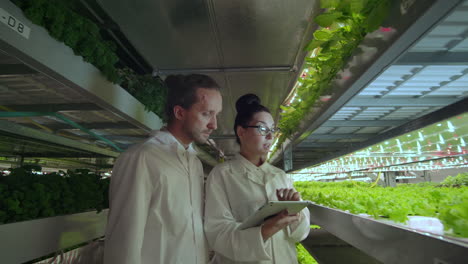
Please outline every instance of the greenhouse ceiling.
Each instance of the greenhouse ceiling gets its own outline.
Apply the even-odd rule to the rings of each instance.
[[[361,176],[365,172],[400,171],[438,170],[439,169],[468,167],[468,150],[467,146],[468,138],[468,113],[464,113],[456,116],[411,132],[381,142],[338,158],[319,164],[319,165],[295,171],[290,174],[294,180],[314,180],[342,178]]]
[[[464,1],[458,5],[443,19],[383,71],[340,107],[325,112],[311,123],[308,130],[302,135],[303,140],[293,147],[293,170],[309,167],[344,154],[352,152],[369,145],[376,143],[374,140],[390,134],[385,132],[401,127],[400,132],[411,127],[415,128],[413,121],[426,116],[426,126],[432,117],[435,123],[441,117],[434,114],[437,110],[460,101],[468,96],[468,20],[468,1]],[[384,34],[393,28],[382,28]],[[443,117],[448,118],[450,113]],[[459,107],[464,107],[461,103]]]

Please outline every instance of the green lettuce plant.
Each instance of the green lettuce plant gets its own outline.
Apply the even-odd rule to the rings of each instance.
[[[327,10],[313,19],[321,28],[313,33],[313,40],[308,44],[306,48],[310,53],[306,58],[303,67],[309,71],[300,76],[298,80],[301,84],[296,92],[296,100],[287,106],[281,106],[282,111],[279,126],[281,130],[281,135],[278,140],[277,147],[273,150],[272,157],[285,141],[296,132],[301,122],[304,118],[319,102],[319,97],[323,95],[329,90],[331,83],[336,77],[338,72],[344,68],[350,57],[367,34],[374,31],[380,27],[387,15],[391,4],[391,0],[350,0],[346,1],[334,0],[321,0],[321,7]]]
[[[42,175],[36,174],[28,167],[14,168],[8,176],[0,176],[0,224],[29,220],[40,218],[77,213],[94,210],[98,212],[109,206],[108,198],[109,178],[104,179],[86,169],[77,170],[61,171],[57,173],[46,174]]]
[[[391,188],[387,188],[379,186],[371,187],[371,184],[360,182],[295,182],[295,186],[305,200],[309,200],[315,203],[329,207],[343,210],[355,214],[360,214],[362,213],[370,215],[377,219],[384,218],[403,223],[411,216],[415,215],[419,216],[436,217],[442,221],[447,232],[456,236],[468,237],[468,186],[450,187],[440,187],[436,184],[406,184]]]

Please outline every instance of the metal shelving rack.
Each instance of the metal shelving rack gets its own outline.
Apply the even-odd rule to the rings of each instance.
[[[158,129],[162,124],[160,118],[152,112],[146,112],[143,105],[121,87],[113,84],[106,80],[94,66],[84,61],[81,57],[74,55],[73,51],[63,43],[57,41],[51,37],[45,29],[32,23],[22,14],[21,10],[8,0],[0,0],[1,8],[7,12],[19,22],[20,21],[30,28],[29,38],[27,38],[21,35],[13,29],[2,24],[0,31],[2,37],[0,40],[0,50],[20,61],[20,65],[27,65],[23,68],[31,68],[33,72],[45,75],[68,88],[61,91],[65,94],[70,91],[70,94],[77,94],[84,100],[79,103],[82,104],[86,102],[96,104],[99,109],[104,109],[122,117],[137,127],[145,129]],[[22,73],[20,68],[18,74]]]
[[[94,212],[88,212],[40,219],[15,223],[0,225],[0,236],[1,240],[0,255],[0,263],[22,263],[28,261],[77,245],[88,242],[94,239],[104,236],[107,219],[108,209],[98,213]]]
[[[51,37],[45,29],[34,24],[25,17],[20,9],[9,0],[0,0],[2,15],[9,23],[0,23],[0,119],[0,154],[19,156],[18,160],[49,157],[58,158],[63,157],[76,158],[79,163],[81,158],[95,159],[97,167],[100,163],[109,163],[108,160],[117,157],[119,153],[130,145],[140,141],[153,129],[162,127],[162,121],[155,113],[145,111],[144,106],[123,88],[107,81],[95,67],[74,54],[71,48]],[[13,26],[21,23],[28,34],[22,34]]]
[[[337,77],[331,86],[333,90],[328,99],[324,102],[309,116],[303,120],[296,133],[283,145],[283,149],[293,149],[293,154],[285,158],[279,150],[271,160],[274,164],[282,160],[293,165],[286,171],[294,171],[321,163],[364,147],[369,146],[372,142],[384,140],[387,131],[407,130],[409,128],[422,128],[412,121],[424,116],[430,120],[433,111],[453,104],[466,97],[466,93],[456,93],[449,87],[463,80],[466,73],[466,52],[464,46],[466,35],[466,19],[462,19],[466,13],[468,2],[460,0],[448,1],[393,1],[390,14],[382,29],[367,35],[361,44],[362,52],[357,52],[349,60],[349,64]],[[441,76],[436,82],[429,78],[435,75]],[[440,71],[431,75],[430,71]]]
[[[96,68],[74,55],[71,49],[51,38],[44,29],[31,23],[16,6],[7,0],[0,0],[0,7],[30,29],[29,36],[26,37],[0,23],[0,60],[6,55],[13,57],[13,62],[9,60],[8,75],[28,77],[38,87],[43,87],[45,81],[57,93],[63,95],[72,94],[74,98],[48,105],[32,101],[25,105],[13,105],[17,111],[48,111],[61,112],[74,111],[77,117],[85,118],[95,111],[110,119],[106,122],[99,120],[86,120],[83,126],[94,131],[107,132],[112,140],[130,143],[139,140],[151,129],[157,129],[162,125],[161,120],[155,114],[146,112],[143,105],[122,88],[107,81]],[[466,241],[453,238],[433,235],[386,223],[314,204],[310,208],[312,221],[338,238],[368,255],[384,263],[431,263],[444,264],[465,263],[468,256],[468,246]],[[33,259],[73,245],[79,244],[104,235],[107,210],[99,214],[92,212],[0,225],[2,263],[16,263]],[[296,136],[297,141],[304,139],[315,129],[322,125],[349,101],[352,106],[361,106],[363,101],[353,97],[393,62],[402,56],[403,52],[414,43],[436,23],[462,1],[455,0],[445,1],[417,1],[397,1],[414,5],[412,10],[418,15],[403,20],[401,36],[376,47],[381,52],[380,56],[375,56],[356,72],[356,80],[345,87],[341,87],[340,91],[319,114],[320,118],[308,123],[307,128]],[[57,131],[73,129],[53,119],[47,119],[54,133],[48,133],[35,130],[30,132],[27,124],[13,119],[1,120],[0,131],[11,134],[27,136],[39,141],[74,149],[78,155],[116,157],[118,152],[94,144],[98,141],[90,141],[89,135],[75,134],[87,142],[70,140],[53,134]],[[437,104],[441,107],[454,102],[452,101],[411,100],[400,103],[402,107],[414,104]],[[257,68],[253,70],[285,71],[289,79],[294,67],[268,68]],[[404,57],[400,62],[413,63],[425,58]],[[16,92],[19,97],[23,94],[0,85],[0,93]],[[390,127],[399,126],[402,122],[386,122]],[[377,100],[373,100],[369,106],[382,104]],[[232,135],[219,135],[220,139],[227,136],[232,139]],[[230,70],[247,71],[242,68],[234,68]],[[310,136],[319,138],[325,135],[319,134]],[[75,98],[80,103],[72,104]],[[129,145],[121,142],[119,146]],[[311,235],[308,240],[315,239]],[[424,16],[426,10],[430,11]]]
[[[403,226],[384,223],[380,221],[315,204],[309,207],[313,224],[319,225],[323,229],[329,232],[338,238],[368,255],[383,263],[394,263],[407,264],[423,263],[446,264],[465,264],[468,256],[468,241],[465,239],[436,235],[407,228]],[[302,243],[306,245],[311,243],[314,238],[311,234],[307,240]],[[350,263],[363,263],[359,261]],[[314,251],[310,253],[314,256]]]
[[[73,159],[77,165],[91,168],[91,165],[100,166],[99,161],[95,164],[81,163],[81,159],[92,160],[102,159],[106,165],[119,155],[119,150],[143,139],[150,130],[161,128],[162,120],[154,113],[145,111],[144,106],[121,87],[107,81],[95,67],[74,54],[72,49],[52,38],[45,29],[34,24],[26,18],[18,7],[8,0],[0,0],[1,15],[23,25],[29,29],[28,35],[20,34],[11,25],[0,23],[0,103],[1,107],[0,132],[0,154],[20,156],[21,159],[62,158]],[[94,211],[0,225],[0,263],[21,263],[91,241],[104,235],[108,209],[98,213]],[[115,143],[115,148],[108,142]],[[62,121],[58,116],[65,117]]]

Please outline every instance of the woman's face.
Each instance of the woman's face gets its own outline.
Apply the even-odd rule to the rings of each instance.
[[[272,143],[274,135],[271,133],[267,133],[266,135],[262,135],[258,128],[252,127],[248,127],[246,128],[239,126],[237,128],[238,135],[241,143],[241,150],[254,155],[266,155],[268,152]],[[270,129],[275,127],[274,121],[270,113],[266,112],[259,112],[254,114],[254,115],[250,121],[247,125],[250,126],[263,126],[263,128],[267,128],[267,132]]]

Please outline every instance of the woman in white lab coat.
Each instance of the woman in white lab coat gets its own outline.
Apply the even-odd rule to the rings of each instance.
[[[267,220],[260,226],[242,230],[238,228],[243,221],[268,201],[281,200],[300,200],[300,195],[293,188],[292,183],[287,177],[284,171],[269,164],[265,160],[275,134],[278,130],[274,126],[274,122],[269,110],[260,104],[259,98],[252,94],[247,94],[238,99],[236,103],[237,114],[234,129],[240,148],[240,152],[234,159],[216,166],[209,175],[206,187],[205,222],[204,226],[206,236],[210,246],[215,252],[213,263],[229,264],[234,263],[288,264],[297,263],[295,244],[307,237],[310,229],[309,212],[307,208],[297,214],[293,215],[283,212]]]

